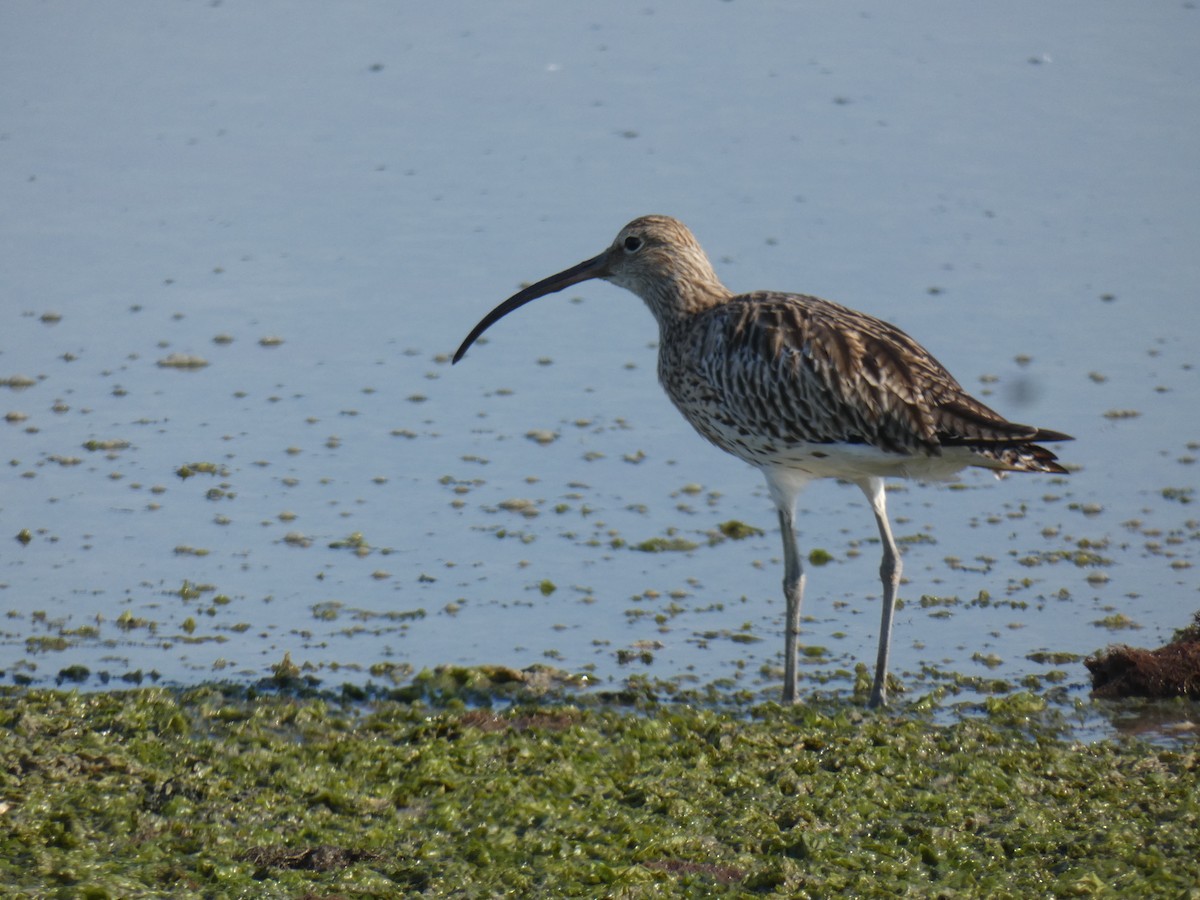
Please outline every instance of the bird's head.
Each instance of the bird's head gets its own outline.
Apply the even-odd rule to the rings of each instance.
[[[730,293],[720,283],[705,253],[688,228],[676,219],[660,215],[647,215],[634,220],[622,228],[612,244],[600,254],[523,289],[492,310],[473,328],[453,356],[456,363],[483,332],[502,317],[535,299],[590,279],[602,279],[635,293],[645,301],[661,326],[675,319],[689,315],[728,299]]]

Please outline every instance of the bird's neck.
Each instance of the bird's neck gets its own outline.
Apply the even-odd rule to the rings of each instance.
[[[658,282],[651,289],[639,292],[660,326],[660,331],[668,332],[685,325],[691,318],[707,310],[725,304],[733,294],[713,275],[709,280],[668,278]]]

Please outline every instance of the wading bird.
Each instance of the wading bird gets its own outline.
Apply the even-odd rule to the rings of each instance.
[[[476,339],[500,318],[535,299],[589,279],[602,279],[635,293],[646,303],[659,326],[658,378],[670,399],[696,430],[715,445],[761,470],[778,511],[784,553],[785,639],[783,701],[795,703],[797,688],[797,641],[805,579],[795,530],[797,497],[808,481],[837,477],[858,485],[871,505],[882,543],[882,620],[870,706],[885,705],[893,613],[902,565],[886,512],[885,477],[942,480],[971,465],[1003,472],[1066,473],[1052,452],[1034,443],[1071,440],[1067,434],[1010,422],[968,394],[930,353],[897,327],[871,316],[813,296],[765,291],[735,295],[720,282],[708,258],[688,228],[673,218],[651,214],[628,223],[605,252],[521,290],[487,314],[469,333],[452,359],[456,364]]]

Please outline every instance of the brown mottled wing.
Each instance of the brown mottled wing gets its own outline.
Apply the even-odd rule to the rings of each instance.
[[[727,411],[725,425],[787,441],[866,443],[892,452],[938,454],[943,445],[1013,444],[1038,438],[1039,429],[1011,423],[969,395],[936,359],[898,328],[868,315],[814,297],[773,293],[742,295],[696,318],[701,351],[698,368],[708,389],[715,392],[711,402]]]

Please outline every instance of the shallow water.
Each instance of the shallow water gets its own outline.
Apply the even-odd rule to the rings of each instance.
[[[503,321],[452,370],[447,357],[473,322],[518,287],[598,252],[630,217],[665,211],[691,224],[729,286],[814,292],[895,321],[933,351],[969,387],[1011,417],[1076,435],[1059,449],[1070,478],[966,476],[956,487],[895,486],[889,506],[906,555],[892,670],[918,691],[932,668],[1009,681],[1044,675],[1083,698],[1087,679],[1081,662],[1047,663],[1038,653],[1088,654],[1112,641],[1158,645],[1198,607],[1196,481],[1197,187],[1196,10],[1186,5],[1022,4],[999,11],[928,2],[898,10],[885,5],[620,4],[604,16],[547,3],[421,8],[364,2],[335,12],[276,4],[13,5],[4,12],[0,204],[0,402],[8,463],[0,480],[0,666],[5,678],[47,683],[82,666],[93,684],[141,673],[179,682],[264,675],[286,655],[326,682],[381,680],[440,663],[553,664],[610,683],[638,673],[775,691],[781,658],[778,530],[759,475],[694,436],[655,385],[653,322],[635,297],[595,282],[543,300]],[[803,665],[807,691],[874,657],[879,595],[873,521],[857,490],[826,482],[804,495],[803,544],[833,557],[810,571],[803,642],[826,650]],[[656,537],[696,542],[690,552],[643,553],[630,547]],[[730,520],[765,532],[741,541],[710,539]]]

